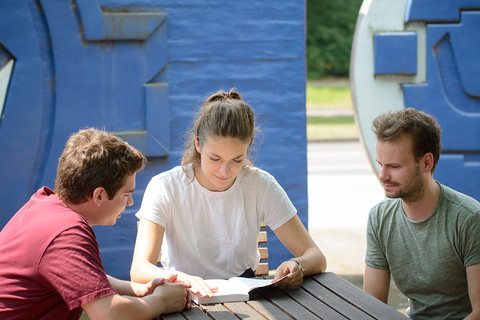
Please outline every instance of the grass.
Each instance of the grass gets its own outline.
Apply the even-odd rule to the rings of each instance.
[[[326,108],[329,109],[337,109],[341,108],[345,109],[352,108],[350,89],[348,86],[318,86],[308,85],[306,91],[306,98],[307,104],[309,108],[318,109]]]
[[[316,116],[307,118],[307,140],[323,140],[346,139],[358,139],[359,134],[353,116],[342,116],[320,117]],[[306,91],[307,110],[336,109],[353,109],[349,85],[339,86],[324,84],[320,86],[308,84]]]
[[[333,117],[309,117],[307,120],[307,138],[310,140],[323,140],[346,139],[358,139],[358,132],[353,116],[337,116]]]

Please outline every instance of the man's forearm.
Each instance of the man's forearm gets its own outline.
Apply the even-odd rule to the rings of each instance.
[[[112,286],[118,294],[122,295],[135,296],[134,292],[129,281],[120,280],[115,278],[108,275],[107,276],[109,281]]]

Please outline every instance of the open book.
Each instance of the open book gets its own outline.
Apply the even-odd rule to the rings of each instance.
[[[274,281],[270,279],[245,278],[241,277],[232,277],[227,280],[221,279],[209,279],[204,281],[211,287],[217,287],[218,291],[213,293],[213,297],[203,297],[198,294],[193,294],[192,300],[197,304],[209,304],[231,302],[249,301],[249,292],[254,289],[264,287],[270,286],[278,282],[288,276],[289,274]]]

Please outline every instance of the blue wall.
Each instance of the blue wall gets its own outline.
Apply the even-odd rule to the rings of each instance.
[[[472,1],[461,4],[444,0],[435,2],[431,0],[426,1],[410,0],[406,18],[407,21],[427,21],[426,34],[426,82],[422,84],[403,84],[404,97],[406,106],[418,106],[428,113],[435,115],[443,131],[442,140],[442,154],[435,173],[436,179],[453,188],[469,195],[480,201],[480,86],[479,78],[480,70],[480,59],[478,53],[480,49],[480,1]],[[425,4],[430,8],[434,5],[437,10],[426,10]]]
[[[274,175],[290,196],[303,222],[307,225],[307,196],[305,86],[305,1],[232,1],[227,4],[223,1],[133,1],[1,0],[0,6],[0,184],[4,191],[0,196],[0,226],[1,228],[41,185],[53,188],[58,158],[69,135],[81,128],[92,126],[116,132],[145,153],[150,162],[147,168],[137,175],[137,189],[134,195],[135,205],[127,210],[115,227],[95,227],[107,273],[122,278],[128,278],[136,231],[135,213],[139,207],[145,187],[151,177],[180,163],[184,133],[190,126],[194,112],[205,97],[219,89],[227,90],[235,86],[256,112],[263,135],[254,163]],[[269,240],[271,268],[288,258],[289,254],[270,231]]]

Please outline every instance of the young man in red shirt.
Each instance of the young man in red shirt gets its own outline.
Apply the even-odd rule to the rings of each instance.
[[[42,186],[12,218],[0,233],[0,319],[79,319],[83,309],[90,319],[151,319],[160,314],[180,311],[190,307],[188,289],[183,284],[171,283],[159,278],[145,284],[132,283],[107,276],[101,262],[98,246],[92,226],[97,225],[114,225],[126,207],[133,205],[132,194],[135,187],[135,174],[145,166],[146,159],[140,152],[122,140],[106,132],[94,129],[86,129],[73,134],[67,142],[58,164],[55,191]]]

